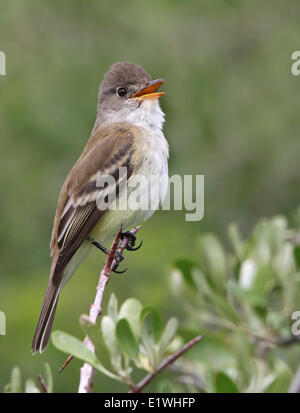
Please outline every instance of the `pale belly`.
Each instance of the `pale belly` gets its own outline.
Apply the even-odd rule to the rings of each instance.
[[[101,243],[105,242],[115,236],[121,225],[124,230],[129,228],[146,220],[156,211],[165,196],[168,185],[168,168],[167,159],[156,154],[148,158],[136,172],[129,181],[127,190],[120,193],[117,203],[117,209],[114,203],[112,208],[106,211],[92,232],[90,236]]]
[[[104,245],[115,236],[122,225],[123,230],[130,229],[131,227],[141,223],[149,218],[159,206],[166,194],[168,187],[168,146],[162,133],[150,135],[148,130],[144,138],[141,132],[141,140],[140,151],[144,153],[143,160],[140,167],[132,176],[129,181],[130,184],[127,192],[120,192],[118,200],[120,208],[116,209],[109,209],[103,214],[98,223],[89,236]],[[64,286],[70,278],[80,263],[87,255],[93,247],[91,243],[85,240],[69,262],[64,272]],[[139,180],[140,185],[136,185],[133,177],[137,175],[146,178]],[[140,208],[136,208],[135,200],[139,201]],[[153,177],[150,186],[148,180]],[[131,208],[131,201],[135,208]],[[111,245],[105,245],[108,249]]]

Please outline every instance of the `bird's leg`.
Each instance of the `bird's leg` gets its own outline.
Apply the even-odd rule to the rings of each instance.
[[[121,253],[119,249],[117,248],[115,252],[115,258],[114,256],[115,261],[115,265],[113,267],[112,271],[116,273],[121,274],[127,271],[127,269],[121,271],[117,271],[117,269],[120,263],[124,258],[124,257]]]
[[[122,271],[117,271],[117,269],[120,263],[124,258],[123,256],[118,249],[117,249],[115,253],[115,260],[116,264],[113,269],[112,271],[116,273],[123,273],[127,270],[126,269]],[[92,238],[91,237],[87,237],[87,240],[93,245],[107,255],[110,252],[104,246]]]
[[[141,241],[139,245],[136,248],[135,246],[136,238],[135,234],[130,231],[125,231],[127,232],[122,232],[121,237],[122,240],[125,237],[127,237],[129,240],[125,248],[129,251],[135,251],[141,248],[143,242]]]
[[[89,237],[87,239],[91,244],[95,246],[99,249],[104,253],[107,255],[109,251],[101,244],[93,239]]]

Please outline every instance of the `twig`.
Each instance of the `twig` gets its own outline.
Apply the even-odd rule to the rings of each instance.
[[[124,237],[120,244],[117,248],[119,251],[121,255],[122,253],[126,247],[127,244],[129,240],[127,237]],[[59,370],[60,373],[66,368],[73,359],[74,357],[71,355],[69,355]],[[141,226],[137,226],[130,231],[131,233],[136,234],[141,228]],[[112,269],[116,264],[116,261],[114,260],[112,265]]]
[[[73,355],[69,355],[68,357],[60,368],[59,371],[60,374],[68,365],[74,357]]]
[[[289,346],[295,343],[299,343],[300,341],[300,336],[291,335],[291,336],[286,338],[282,338],[277,341],[277,344],[281,346]]]
[[[90,323],[96,323],[97,319],[102,313],[102,301],[105,289],[106,286],[110,278],[111,272],[114,268],[116,264],[115,257],[116,250],[118,249],[120,253],[122,253],[129,241],[129,237],[124,237],[119,245],[120,238],[122,233],[122,228],[121,228],[115,238],[109,251],[103,268],[100,274],[98,283],[97,290],[94,302],[90,309],[89,317]],[[87,363],[84,363],[83,367],[80,370],[80,380],[78,392],[81,393],[89,393],[92,391],[93,383],[94,372],[94,368]],[[90,351],[95,352],[95,348],[93,344],[86,335],[84,342],[84,344]],[[135,234],[141,229],[141,225],[131,230],[131,233]]]
[[[47,385],[46,384],[41,374],[38,374],[37,377],[39,381],[43,391],[45,392],[43,393],[48,393]]]
[[[167,357],[158,367],[154,372],[149,374],[136,385],[132,387],[129,393],[139,393],[160,373],[171,364],[174,362],[183,354],[202,339],[202,336],[197,336],[187,343],[181,348],[173,354]]]

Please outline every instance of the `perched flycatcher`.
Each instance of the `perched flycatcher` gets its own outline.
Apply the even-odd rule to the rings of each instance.
[[[113,65],[104,78],[99,91],[97,116],[92,133],[81,155],[67,177],[60,193],[55,216],[50,246],[52,260],[49,281],[32,344],[32,353],[44,351],[48,343],[60,292],[92,247],[92,243],[101,245],[116,234],[121,225],[125,228],[145,220],[150,217],[164,197],[167,191],[168,155],[168,144],[162,132],[164,116],[157,99],[165,93],[157,91],[163,82],[162,78],[154,81],[143,68],[128,62],[121,62]],[[137,185],[135,195],[145,195],[146,190],[150,198],[151,208],[140,208],[136,209],[125,207],[129,192],[125,190],[126,186],[122,185],[119,170],[126,168],[125,182],[129,185],[137,176],[144,176],[147,180],[152,176],[159,177],[150,185]],[[96,184],[102,176],[114,176],[114,183],[109,186],[107,194],[114,192],[119,203],[119,209],[98,208],[98,201],[105,188]]]

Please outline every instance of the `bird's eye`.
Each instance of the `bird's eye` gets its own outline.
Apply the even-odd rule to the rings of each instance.
[[[117,94],[121,97],[125,96],[127,94],[127,90],[124,88],[120,88],[117,90]]]

